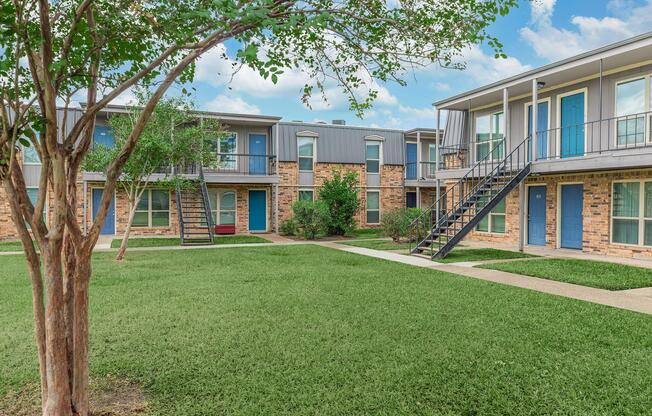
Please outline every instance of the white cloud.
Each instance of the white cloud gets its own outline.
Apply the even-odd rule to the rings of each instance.
[[[608,9],[618,17],[609,16],[598,18],[586,16],[574,16],[570,21],[575,27],[571,30],[557,27],[551,22],[556,0],[540,0],[537,2],[533,2],[531,11],[532,27],[525,27],[520,30],[520,35],[534,50],[538,56],[551,61],[558,60],[639,34],[649,30],[649,17],[652,12],[652,0],[647,0],[646,4],[636,7],[628,0],[611,0],[608,4]]]
[[[206,108],[210,111],[230,113],[247,114],[261,114],[260,108],[255,105],[248,103],[240,97],[226,94],[220,94],[206,104]]]
[[[403,113],[408,114],[415,118],[428,119],[433,119],[435,113],[433,107],[417,108],[409,106],[399,105],[399,112]]]
[[[123,92],[111,101],[110,104],[117,105],[135,105],[139,102],[132,88],[129,88]]]
[[[496,81],[531,69],[530,65],[523,64],[515,57],[497,58],[487,55],[478,45],[474,45],[463,51],[462,59],[466,64],[466,68],[464,74],[471,77],[480,84],[484,84]]]

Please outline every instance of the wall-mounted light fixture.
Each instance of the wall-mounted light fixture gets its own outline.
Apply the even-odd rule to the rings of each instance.
[[[537,88],[539,89],[541,89],[547,84],[543,81],[537,81]]]

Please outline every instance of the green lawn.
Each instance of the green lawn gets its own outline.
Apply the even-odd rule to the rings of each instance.
[[[23,251],[22,243],[20,242],[0,242],[0,252],[4,252]]]
[[[138,381],[146,388],[154,415],[374,415],[647,415],[652,407],[652,322],[650,316],[426,269],[418,268],[311,245],[240,249],[133,252],[125,263],[115,263],[112,253],[96,253],[91,284],[91,376],[96,379],[108,374]],[[5,256],[0,271],[0,396],[38,379],[34,341],[29,281],[22,256]]]
[[[575,284],[611,290],[620,290],[652,286],[652,270],[648,269],[618,264],[596,261],[573,259],[539,259],[535,260],[491,264],[479,266],[484,268],[498,270]]]
[[[180,238],[148,238],[134,237],[129,240],[129,247],[151,247],[172,246],[176,246],[180,245]],[[215,244],[239,244],[262,243],[270,243],[270,241],[260,236],[248,235],[235,235],[231,236],[215,236],[213,240]],[[122,241],[122,239],[113,239],[111,245],[112,248],[119,248]]]
[[[375,228],[371,229],[356,229],[346,234],[346,237],[349,237],[359,239],[374,239],[385,237],[383,230],[380,228]]]
[[[502,250],[490,248],[467,248],[459,249],[455,248],[444,259],[436,259],[436,261],[443,263],[465,262],[480,261],[506,259],[512,259],[536,257],[536,256],[529,254],[514,251]]]
[[[380,240],[366,239],[368,240],[339,242],[341,244],[352,246],[374,249],[379,250],[408,250],[411,244],[407,243],[396,243],[390,240]]]

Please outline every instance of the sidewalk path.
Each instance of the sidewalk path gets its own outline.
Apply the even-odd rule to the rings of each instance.
[[[544,279],[487,269],[480,269],[451,263],[447,264],[437,263],[425,258],[365,248],[342,245],[328,242],[316,244],[344,251],[397,262],[414,266],[439,270],[464,276],[522,288],[618,308],[652,315],[652,288],[621,291],[611,291]]]

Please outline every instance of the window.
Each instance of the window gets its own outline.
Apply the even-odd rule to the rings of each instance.
[[[493,210],[478,223],[476,230],[480,232],[501,233],[505,233],[506,211],[506,205],[504,199],[495,206]],[[477,206],[478,211],[489,202],[489,196],[486,196],[478,201]]]
[[[476,160],[482,160],[490,154],[493,160],[502,160],[504,150],[503,117],[503,112],[476,117]]]
[[[314,149],[315,139],[311,137],[298,137],[297,141],[298,143],[298,148],[299,170],[302,171],[313,171],[314,159]]]
[[[429,144],[428,146],[429,158],[429,167],[428,171],[430,177],[434,177],[436,173],[436,162],[437,154],[436,156],[437,148],[436,144]]]
[[[612,200],[612,242],[617,243],[652,246],[652,181],[635,181],[631,182],[616,182],[613,185]]]
[[[365,195],[367,196],[366,211],[366,220],[367,224],[380,224],[380,193],[377,191],[370,191]]]
[[[314,199],[314,192],[311,190],[299,190],[298,196],[300,201],[313,201]]]
[[[617,134],[616,141],[618,146],[623,146],[639,144],[645,142],[646,130],[646,117],[644,113],[650,110],[650,98],[645,99],[649,91],[646,87],[646,83],[651,82],[649,77],[636,78],[638,79],[624,81],[616,84],[616,100]]]
[[[35,147],[32,145],[28,147],[22,146],[23,160],[24,164],[29,165],[40,165],[41,163],[39,155]]]
[[[217,155],[218,167],[219,169],[228,170],[237,170],[237,133],[227,133],[217,139],[215,146]]]
[[[381,142],[376,142],[371,141],[366,143],[366,167],[367,173],[379,173],[380,165],[380,154]]]
[[[110,127],[103,125],[96,125],[93,136],[93,146],[97,146],[99,145],[104,146],[108,148],[113,148],[115,144],[115,139]]]
[[[406,192],[406,208],[416,208],[417,206],[417,196],[416,192],[411,191],[407,191],[409,192]]]
[[[31,203],[35,206],[36,205],[39,193],[39,188],[35,187],[30,187],[28,188],[27,189],[27,194]],[[43,221],[47,223],[47,199],[46,199],[43,210]],[[29,224],[27,224],[27,228],[29,229],[30,228]]]
[[[208,192],[211,206],[212,218],[214,224],[219,225],[235,225],[236,217],[236,192],[231,190],[221,190],[209,189]]]
[[[133,222],[134,227],[169,227],[169,192],[165,190],[145,190],[141,196],[136,209]]]

